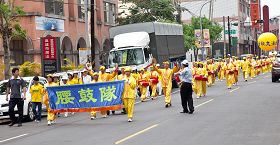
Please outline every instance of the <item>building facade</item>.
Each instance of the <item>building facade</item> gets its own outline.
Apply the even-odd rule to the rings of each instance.
[[[269,26],[270,32],[276,35],[278,39],[277,46],[275,49],[275,51],[280,51],[279,40],[279,18],[280,16],[276,16],[278,17],[270,18],[269,22]]]
[[[218,22],[223,28],[223,17],[225,17],[225,29],[227,34],[228,22],[227,17],[230,16],[230,26],[231,32],[235,32],[231,36],[232,43],[231,44],[231,51],[228,50],[229,47],[228,42],[228,35],[225,37],[227,45],[227,53],[231,52],[232,55],[236,55],[238,56],[242,54],[249,53],[254,47],[254,43],[255,39],[252,34],[254,33],[251,28],[250,19],[250,0],[213,0],[210,7],[210,3],[206,4],[203,8],[201,12],[202,16],[209,18],[213,21]],[[190,23],[191,17],[199,17],[201,8],[205,1],[191,0],[182,0],[181,6],[186,8],[189,12],[185,11],[182,15],[182,21],[185,23]],[[223,56],[224,52],[223,50],[224,46],[224,30],[221,34],[222,38],[219,41],[212,44],[212,55],[215,56]]]
[[[27,61],[40,63],[42,54],[41,47],[40,38],[48,36],[56,37],[60,37],[60,57],[62,66],[66,64],[65,58],[66,58],[79,65],[79,48],[83,48],[90,47],[90,27],[85,27],[87,26],[85,18],[86,17],[85,6],[85,0],[34,0],[23,1],[21,0],[15,0],[14,2],[16,6],[22,6],[26,14],[19,18],[21,26],[27,31],[26,38],[13,38],[10,43],[11,57],[11,64],[14,66],[20,65]],[[117,0],[95,0],[95,37],[95,47],[97,59],[104,59],[105,54],[110,50],[109,33],[109,28],[115,25],[115,20],[118,2]],[[0,59],[3,59],[3,43],[0,41]],[[90,12],[87,17],[89,21],[88,26],[90,26]],[[87,7],[90,8],[90,2]]]

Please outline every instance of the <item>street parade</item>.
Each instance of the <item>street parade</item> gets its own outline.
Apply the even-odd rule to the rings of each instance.
[[[192,145],[280,145],[279,85],[280,81],[280,47],[279,43],[280,29],[280,0],[0,0],[0,145]]]

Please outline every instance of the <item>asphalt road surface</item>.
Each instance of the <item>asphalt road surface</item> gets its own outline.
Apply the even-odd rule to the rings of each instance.
[[[272,83],[270,74],[265,74],[247,82],[240,81],[238,85],[229,90],[225,87],[225,82],[217,82],[215,86],[207,89],[207,96],[200,99],[194,99],[195,108],[195,112],[191,115],[178,113],[182,110],[180,102],[180,96],[178,91],[174,91],[172,95],[173,106],[170,108],[164,108],[164,100],[162,97],[155,100],[136,104],[134,121],[128,124],[126,115],[114,115],[104,119],[99,117],[97,120],[90,120],[89,113],[78,113],[67,118],[60,117],[55,125],[51,126],[47,126],[46,117],[41,123],[29,122],[24,123],[22,127],[9,127],[5,124],[0,125],[0,144],[11,145],[112,145],[116,144],[121,145],[280,145],[280,83]]]

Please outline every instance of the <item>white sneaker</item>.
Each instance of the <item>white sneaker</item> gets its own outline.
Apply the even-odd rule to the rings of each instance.
[[[132,122],[132,119],[130,118],[129,117],[128,122]]]
[[[70,113],[73,115],[76,113],[74,112]]]
[[[51,121],[51,124],[55,124],[56,122],[55,121]]]
[[[95,120],[97,118],[95,117],[91,117],[91,120]]]
[[[201,97],[198,96],[195,98],[199,99]]]
[[[50,126],[52,124],[51,121],[48,121],[47,125]]]
[[[102,115],[102,118],[107,118],[107,115]]]

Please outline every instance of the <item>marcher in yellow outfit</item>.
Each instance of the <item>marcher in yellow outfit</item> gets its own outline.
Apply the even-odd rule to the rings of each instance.
[[[125,83],[123,96],[124,100],[124,105],[127,112],[128,118],[128,122],[132,122],[133,115],[134,111],[135,97],[136,93],[135,91],[136,85],[136,81],[132,75],[131,77],[131,68],[126,68],[125,71],[126,72]]]
[[[248,59],[250,60],[250,65],[249,66],[250,72],[249,70],[250,74],[250,76],[252,80],[255,76],[255,69],[256,63],[254,59],[252,58]]]
[[[46,88],[46,87],[53,86],[57,86],[57,84],[53,82],[53,75],[49,74],[47,77],[47,79],[48,83],[43,86],[45,87],[44,94],[44,101],[43,101],[47,108],[48,112],[47,116],[48,124],[49,125],[51,125],[55,123],[55,113],[50,112],[49,99],[48,94]]]
[[[72,80],[74,84],[83,84],[82,81],[82,79],[78,77],[78,73],[80,73],[78,71],[74,71],[73,74],[73,79]]]
[[[139,84],[141,95],[141,101],[144,102],[146,101],[147,97],[147,91],[149,84],[149,74],[145,69],[141,69],[140,71],[139,78]]]
[[[203,96],[206,96],[206,92],[207,90],[206,91],[207,83],[208,79],[203,79],[202,82],[202,92]],[[206,66],[206,64],[203,64],[202,73],[202,75],[206,78],[208,78],[208,74]]]
[[[91,74],[93,75],[93,80],[90,82],[94,83],[97,83],[98,81],[99,74],[95,72],[96,73]],[[96,118],[96,111],[92,111],[90,112],[91,120],[95,120]]]
[[[151,86],[150,84],[152,92],[151,98],[152,96],[152,100],[155,99],[156,99],[157,95],[157,85],[159,81],[157,70],[156,72],[155,70],[151,65],[150,69],[151,67],[151,73],[150,82]]]
[[[109,81],[117,75],[118,67],[116,67],[116,68],[112,74],[107,73],[105,72],[106,70],[104,66],[101,66],[100,69],[98,80],[98,82],[107,82]],[[107,111],[101,111],[102,117],[105,118],[107,117]]]
[[[195,62],[193,62],[192,75],[193,73],[192,86],[193,90],[196,95],[197,93],[197,80],[195,80],[195,76],[197,73],[197,69],[198,65],[197,67],[198,64]]]
[[[242,70],[244,81],[248,81],[248,77],[249,67],[250,62],[244,57],[243,59],[244,59],[242,63]]]
[[[206,95],[206,88],[207,74],[206,76],[207,72],[205,68],[203,68],[203,64],[202,62],[198,62],[198,67],[194,73],[194,76],[196,89],[197,93],[196,91],[197,99],[199,99],[201,97]]]
[[[235,80],[234,75],[234,70],[235,72],[234,66],[232,62],[231,63],[229,59],[227,60],[226,69],[226,82],[228,89],[231,89],[233,84],[234,84]]]
[[[214,81],[213,83],[215,75],[214,70],[214,65],[213,65],[211,60],[208,60],[207,63],[207,65],[205,66],[207,70],[208,76],[208,84],[207,82],[208,87],[211,87],[214,83]]]
[[[172,69],[169,68],[170,63],[169,62],[165,62],[163,63],[164,65],[164,69],[160,69],[154,64],[153,66],[157,72],[158,72],[162,79],[162,86],[165,97],[165,107],[167,108],[171,106],[171,96],[172,82],[172,78],[173,74],[179,71],[179,69],[176,64],[175,67]]]

